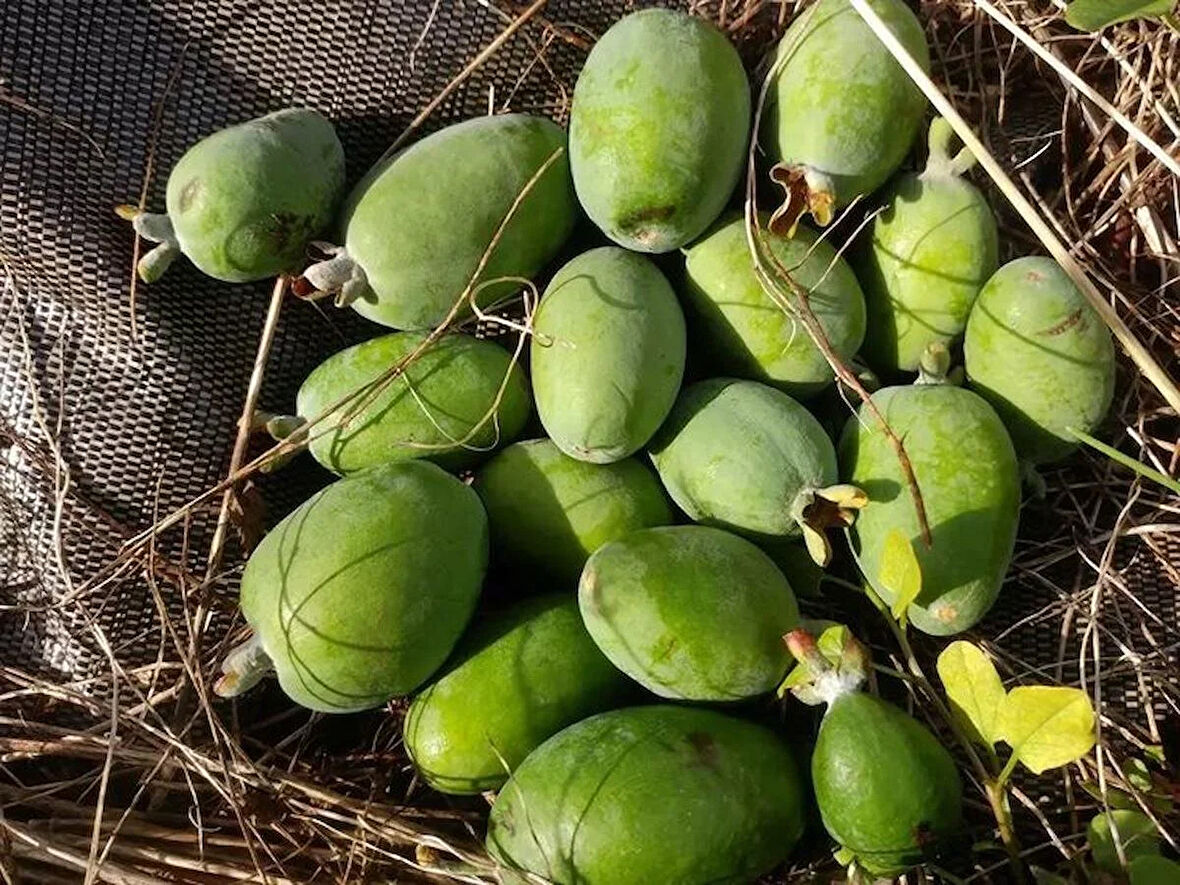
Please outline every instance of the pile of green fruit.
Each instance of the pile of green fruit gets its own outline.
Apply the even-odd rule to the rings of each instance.
[[[254,550],[241,581],[241,608],[254,635],[227,658],[221,693],[239,694],[272,669],[289,698],[313,710],[348,713],[411,694],[404,744],[425,781],[448,794],[495,791],[487,847],[502,864],[564,884],[748,881],[785,860],[803,831],[812,790],[783,734],[746,718],[735,702],[773,695],[798,658],[810,699],[829,705],[809,760],[814,796],[828,832],[869,872],[890,876],[918,863],[961,826],[961,783],[949,753],[921,723],[861,689],[864,667],[852,645],[837,662],[823,657],[803,631],[793,583],[805,548],[822,567],[832,557],[827,529],[846,525],[863,578],[887,603],[895,600],[878,579],[890,536],[909,539],[923,579],[907,618],[918,630],[944,637],[972,628],[996,602],[1012,555],[1021,498],[1021,465],[1057,461],[1102,420],[1112,398],[1114,355],[1108,331],[1055,262],[1030,256],[998,268],[997,224],[981,193],[963,177],[973,158],[950,152],[951,127],[935,118],[924,172],[895,176],[921,128],[927,102],[847,0],[817,0],[788,30],[779,47],[757,146],[790,198],[773,216],[744,217],[728,209],[747,170],[753,116],[750,84],[734,46],[706,21],[660,8],[629,14],[598,40],[575,87],[568,134],[547,119],[517,114],[474,119],[442,130],[377,164],[342,202],[342,151],[327,121],[310,111],[288,110],[218,133],[191,149],[170,176],[167,217],[132,213],[139,232],[162,243],[142,269],[152,279],[180,252],[208,274],[232,281],[300,271],[307,244],[336,219],[329,258],[304,270],[304,281],[393,331],[335,354],[311,373],[298,394],[296,428],[314,459],[341,477],[280,522]],[[552,274],[531,320],[527,372],[501,344],[452,331],[455,324],[519,291],[560,253],[582,211],[613,243],[578,254]],[[903,443],[924,503],[928,542],[897,454],[872,412],[862,407],[835,441],[815,414],[835,380],[830,356],[902,382],[875,392],[873,403]],[[840,208],[881,188],[882,207],[847,261],[803,216],[825,227]],[[754,241],[803,288],[831,355],[805,329],[797,294],[768,291],[755,266]],[[929,64],[922,27],[901,0],[871,3],[915,59]],[[487,569],[519,591],[510,605],[478,609]],[[964,337],[966,387],[948,381],[947,353]],[[517,442],[535,411],[544,436]],[[682,386],[687,361],[700,380]]]

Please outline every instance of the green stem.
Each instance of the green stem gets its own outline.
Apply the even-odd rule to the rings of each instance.
[[[1122,452],[1081,431],[1071,427],[1066,429],[1080,441],[1134,472],[1163,486],[1176,494],[1180,494],[1180,481],[1166,475],[1150,467]]]
[[[1017,765],[1018,760],[1018,756],[1014,751],[1013,753],[998,776],[997,781],[998,786],[1002,789],[1006,788],[1008,782]]]
[[[985,791],[999,830],[1001,840],[1006,850],[1016,881],[1022,883],[1026,882],[1020,846],[1014,828],[1006,792],[1002,781],[987,780],[985,784]]]

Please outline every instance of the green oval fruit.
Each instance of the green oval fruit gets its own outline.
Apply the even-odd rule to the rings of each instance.
[[[769,557],[748,541],[722,530],[699,525],[643,529],[602,547],[588,559],[578,587],[581,612],[590,635],[614,665],[660,697],[708,701],[732,701],[774,691],[786,673],[791,658],[781,638],[798,622],[798,607],[791,587]]]
[[[784,167],[775,176],[795,196],[784,225],[789,228],[802,212],[809,210],[821,226],[830,222],[833,210],[875,190],[896,170],[909,151],[922,120],[926,105],[924,96],[848,0],[818,0],[789,27],[777,50],[777,77],[768,95],[767,122],[761,137],[771,159]],[[929,53],[921,24],[902,0],[870,0],[870,5],[924,70],[929,70]]]
[[[749,86],[740,58],[726,37],[708,22],[675,10],[649,9],[630,14],[607,30],[591,50],[574,89],[570,123],[570,160],[577,195],[588,216],[616,243],[640,252],[667,252],[699,236],[724,208],[744,168],[751,112]]]
[[[992,404],[1010,432],[1019,457],[1032,463],[1046,463],[1062,459],[1079,444],[1068,428],[1090,433],[1103,421],[1114,395],[1115,355],[1109,330],[1058,264],[1048,257],[1025,257],[1006,264],[987,281],[970,314],[964,347],[966,372],[971,385]]]
[[[551,440],[539,439],[512,444],[485,465],[478,473],[473,486],[481,498],[488,514],[494,556],[512,566],[538,570],[554,579],[575,584],[588,557],[604,544],[639,529],[672,523],[673,514],[655,474],[634,458],[603,465],[582,462],[563,454]]]
[[[499,227],[532,178],[541,173],[515,209],[477,279],[482,283],[507,277],[530,278],[555,255],[572,230],[576,211],[566,155],[562,152],[541,172],[547,161],[566,146],[565,132],[548,119],[518,114],[477,118],[445,128],[384,161],[368,173],[349,198],[344,225],[344,255],[308,270],[306,276],[319,290],[339,292],[364,317],[401,330],[436,327],[453,308],[475,274]],[[487,304],[520,288],[520,281],[489,284],[478,292],[478,304]],[[471,313],[465,305],[458,315]]]
[[[923,860],[922,842],[951,836],[960,826],[962,814],[962,788],[954,760],[933,734],[913,718],[885,701],[855,690],[834,699],[822,720],[811,763],[816,800],[829,835],[855,854],[860,864],[875,875],[894,876]]]
[[[756,274],[747,241],[745,218],[740,216],[723,222],[686,250],[686,302],[690,331],[699,349],[719,373],[767,382],[798,398],[816,394],[834,381],[832,369],[801,324],[767,294]],[[800,227],[792,239],[766,231],[767,218],[761,219],[769,251],[810,294],[809,303],[836,353],[847,360],[857,352],[865,335],[865,301],[855,275],[831,245],[809,229]]]
[[[313,419],[334,408],[330,418],[312,428],[311,454],[324,466],[338,473],[347,473],[388,461],[425,458],[455,470],[472,465],[499,445],[519,434],[529,415],[531,400],[525,375],[506,350],[493,342],[458,334],[443,335],[410,363],[401,375],[388,381],[375,397],[366,392],[341,407],[338,402],[374,382],[414,352],[427,337],[426,333],[394,333],[352,346],[328,358],[309,375],[298,392],[297,409],[302,418]],[[340,422],[347,422],[328,433],[322,430]]]
[[[805,408],[780,391],[758,382],[715,379],[694,384],[683,391],[668,419],[649,447],[653,462],[669,495],[691,519],[762,539],[795,537],[807,520],[805,510],[814,502],[816,494],[837,482],[838,470],[834,446],[820,424]]]
[[[328,712],[346,712],[373,708],[420,685],[443,663],[468,622],[480,590],[487,557],[487,522],[476,493],[435,465],[417,460],[382,465],[337,481],[309,499],[268,533],[251,556],[241,581],[241,607],[288,697],[307,708]]]
[[[132,219],[140,235],[161,245],[144,256],[139,267],[140,276],[148,283],[158,278],[178,253],[183,253],[202,273],[227,282],[254,281],[297,269],[303,261],[308,241],[328,225],[344,185],[344,152],[329,120],[311,109],[290,108],[221,130],[194,144],[173,167],[166,188],[166,217],[121,209],[119,213]]]
[[[531,355],[533,391],[539,416],[549,436],[564,453],[577,459],[597,463],[612,463],[635,453],[650,439],[672,408],[683,374],[686,347],[684,319],[673,291],[664,276],[648,259],[615,247],[602,247],[573,258],[553,277],[534,316]]]
[[[1109,812],[1114,821],[1122,851],[1128,865],[1138,857],[1158,855],[1160,847],[1160,836],[1158,828],[1149,817],[1138,811],[1117,809]],[[1110,819],[1104,812],[1091,819],[1087,834],[1094,862],[1100,869],[1115,875],[1122,874],[1123,866],[1120,862]]]
[[[667,706],[650,706],[606,712],[569,727],[540,746],[517,770],[497,798],[490,815],[487,843],[490,853],[501,862],[564,885],[650,885],[657,882],[684,885],[751,881],[787,858],[804,827],[803,787],[790,751],[770,730],[709,710]]]
[[[933,343],[948,344],[963,334],[971,307],[984,284],[998,265],[998,234],[995,218],[981,192],[961,176],[975,161],[965,150],[952,160],[947,150],[952,133],[947,122],[937,117],[930,129],[930,158],[922,175],[906,174],[893,186],[884,212],[877,216],[869,230],[869,242],[860,268],[870,316],[864,354],[872,365],[882,371],[917,370],[926,348]]]
[[[1020,500],[1020,478],[1015,454],[1004,426],[990,406],[972,392],[943,384],[921,384],[883,389],[872,396],[893,431],[902,439],[923,498],[933,542],[930,547],[922,540],[916,511],[896,453],[866,406],[847,422],[839,449],[843,475],[867,494],[869,501],[852,530],[859,545],[861,569],[879,594],[892,604],[892,592],[879,582],[886,539],[896,529],[911,543],[921,567],[922,589],[908,616],[916,628],[934,635],[950,635],[970,628],[990,609],[999,592],[1013,551]]]
[[[562,593],[527,600],[477,625],[458,645],[453,665],[411,703],[404,725],[405,747],[429,785],[446,793],[471,794],[499,788],[532,750],[558,731],[595,713],[621,705],[634,693],[634,685],[601,654],[583,627],[574,596]]]

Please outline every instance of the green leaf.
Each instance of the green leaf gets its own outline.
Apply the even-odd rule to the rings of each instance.
[[[1143,793],[1150,793],[1154,791],[1155,787],[1150,771],[1143,759],[1131,758],[1124,763],[1124,772],[1127,782],[1137,790]]]
[[[1075,28],[1086,31],[1097,31],[1109,25],[1138,18],[1162,16],[1172,12],[1175,0],[1074,0],[1068,5],[1065,15],[1066,21]]]
[[[1176,885],[1180,880],[1180,864],[1160,856],[1140,856],[1129,864],[1129,876],[1131,885]]]
[[[1095,714],[1088,695],[1078,689],[1046,686],[1022,686],[1010,690],[1001,706],[997,724],[998,736],[1013,748],[1013,756],[1036,774],[1073,762],[1087,754],[1095,744]]]
[[[1129,810],[1117,810],[1099,814],[1090,821],[1087,830],[1087,836],[1094,862],[1103,871],[1116,875],[1123,872],[1115,842],[1114,829],[1118,834],[1118,841],[1122,848],[1123,857],[1129,863],[1139,856],[1159,854],[1159,832],[1153,821],[1141,812]],[[1110,827],[1113,818],[1114,830]]]
[[[915,601],[921,590],[922,579],[920,566],[912,545],[906,535],[897,529],[892,529],[885,538],[878,580],[882,587],[892,595],[891,613],[897,621],[904,623],[909,605]]]
[[[997,720],[1000,709],[1004,704],[1006,693],[996,669],[990,660],[977,646],[965,641],[956,641],[946,648],[938,658],[937,669],[954,713],[973,740],[989,748],[1001,738],[997,729]]]

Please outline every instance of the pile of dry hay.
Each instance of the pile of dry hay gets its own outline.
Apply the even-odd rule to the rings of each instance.
[[[182,548],[188,521],[184,512],[163,519],[57,606],[77,607],[110,665],[101,675],[66,684],[0,664],[0,877],[3,881],[150,883],[491,880],[493,868],[479,848],[486,803],[442,798],[417,784],[400,743],[400,708],[327,719],[292,707],[274,691],[258,693],[242,706],[212,702],[209,685],[225,643],[216,592],[235,576],[221,532],[201,572],[190,572],[159,552],[158,538]],[[1061,22],[1060,4],[975,0],[925,0],[920,4],[933,51],[935,83],[987,145],[1039,217],[1095,281],[1139,345],[1133,360],[1123,353],[1116,403],[1103,437],[1126,453],[1168,475],[1180,468],[1180,420],[1141,368],[1153,361],[1174,376],[1180,347],[1180,175],[1145,145],[1161,145],[1176,158],[1180,127],[1180,34],[1157,22],[1125,24],[1096,35],[1077,34]],[[1017,829],[1030,862],[1058,869],[1084,847],[1085,822],[1118,791],[1138,793],[1130,767],[1153,747],[1180,745],[1177,608],[1180,603],[1180,497],[1100,455],[1085,451],[1047,475],[1047,496],[1027,503],[1014,564],[1000,609],[975,632],[1011,683],[1029,680],[1082,686],[1101,711],[1101,746],[1088,760],[1059,772],[1019,782],[1014,794]],[[126,666],[92,615],[128,585],[146,581],[158,603],[157,660],[148,666]],[[540,2],[521,12],[481,5],[470,14],[494,16],[505,28],[453,85],[514,40],[531,40],[539,67],[551,51],[586,53],[592,37],[577,27],[547,20]],[[753,69],[803,3],[736,0],[699,9],[732,35]],[[905,661],[873,610],[832,589],[840,612],[864,612],[853,628],[873,643],[877,662],[898,671],[917,666],[929,674],[934,646],[917,639],[916,659]],[[1017,211],[989,181],[1009,257],[1044,250],[1026,209]],[[942,726],[920,683],[881,677],[882,689],[907,702],[936,728]],[[1001,851],[984,849],[962,876],[967,881],[1011,881],[1014,875]],[[817,839],[810,856],[778,877],[785,882],[842,875]],[[994,824],[977,784],[969,785],[969,815],[978,841],[994,841]],[[249,495],[226,498],[229,524],[249,533]],[[241,438],[233,462],[239,481],[255,470]],[[1166,842],[1177,846],[1178,820],[1157,815]],[[189,512],[221,503],[224,488],[212,489]],[[10,435],[7,442],[34,455],[44,449]],[[1084,97],[1105,96],[1104,108]]]

